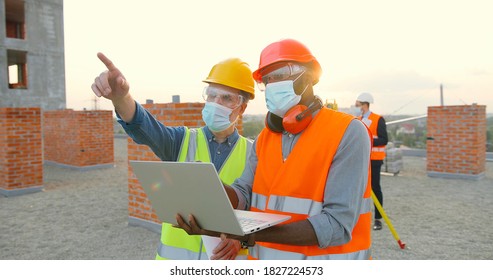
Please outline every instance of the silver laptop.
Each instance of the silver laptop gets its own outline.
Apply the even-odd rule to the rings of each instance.
[[[234,210],[213,164],[204,162],[175,162],[153,161],[130,161],[132,168],[148,197],[160,220],[167,223],[176,224],[176,214],[179,213],[188,223],[188,215],[192,213],[201,228],[213,231],[227,233],[241,236],[258,231],[290,219],[290,216],[267,213]]]

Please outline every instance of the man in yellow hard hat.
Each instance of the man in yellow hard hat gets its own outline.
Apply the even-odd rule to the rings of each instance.
[[[237,58],[226,59],[213,66],[208,76],[204,81],[207,85],[203,92],[203,97],[206,102],[202,112],[202,116],[206,126],[195,129],[190,129],[186,127],[168,127],[156,120],[153,116],[134,100],[129,92],[129,84],[118,68],[103,53],[98,53],[99,58],[108,69],[95,78],[92,89],[98,97],[103,97],[112,101],[116,111],[119,122],[130,137],[137,143],[149,146],[162,161],[195,161],[212,162],[217,170],[222,181],[226,184],[230,184],[241,175],[246,162],[247,154],[251,148],[252,142],[240,136],[236,128],[236,122],[246,109],[248,101],[254,98],[254,81],[248,64]],[[201,236],[189,236],[182,229],[174,228],[171,224],[163,223],[161,234],[161,241],[157,251],[156,259],[208,259]],[[220,242],[211,254],[211,259],[235,259],[238,254],[246,256],[245,250],[241,250],[239,240],[225,239]],[[189,139],[188,145],[182,145],[185,139]]]

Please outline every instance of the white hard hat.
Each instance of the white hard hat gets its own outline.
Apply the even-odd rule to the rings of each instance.
[[[357,101],[371,103],[373,103],[373,96],[369,93],[365,93],[367,92],[363,93],[362,93],[357,97]]]

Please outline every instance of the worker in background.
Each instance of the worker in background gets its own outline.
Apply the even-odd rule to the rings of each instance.
[[[252,142],[240,136],[236,128],[236,123],[247,107],[248,101],[254,98],[254,81],[248,64],[237,58],[233,58],[222,61],[212,67],[208,76],[204,81],[207,85],[204,89],[202,96],[206,102],[202,112],[202,117],[206,126],[195,129],[190,129],[184,126],[176,127],[165,126],[135,101],[129,92],[129,84],[123,75],[108,58],[99,52],[98,57],[106,66],[108,70],[101,73],[92,85],[92,89],[98,97],[105,97],[113,102],[119,122],[130,137],[137,143],[149,146],[156,155],[163,161],[193,161],[212,162],[223,182],[229,185],[242,174]],[[200,236],[189,236],[183,230],[175,228],[170,224],[163,222],[161,234],[161,241],[157,250],[156,259],[208,259]],[[217,246],[213,252],[211,259],[235,259],[240,249],[240,241],[229,239],[223,239]],[[246,250],[242,253],[246,259]]]
[[[321,100],[315,95],[313,86],[318,83],[321,73],[321,65],[306,46],[296,40],[286,39],[269,44],[261,53],[259,67],[252,75],[265,95],[268,112],[265,119],[266,126],[255,140],[244,173],[230,186],[226,186],[233,206],[239,209],[290,215],[291,219],[281,224],[244,236],[234,236],[201,229],[193,216],[183,217],[177,215],[177,224],[191,234],[203,234],[234,238],[242,241],[243,246],[249,246],[249,259],[315,259],[319,260],[340,259],[366,259],[370,258],[371,202],[371,191],[369,181],[370,147],[369,133],[365,126],[353,116],[325,108]]]
[[[383,207],[383,193],[381,189],[380,180],[381,167],[385,158],[385,148],[388,142],[388,139],[386,125],[384,118],[370,111],[370,106],[374,101],[373,96],[368,93],[362,93],[357,98],[355,105],[360,111],[359,119],[366,124],[372,134],[373,140],[371,154],[371,183],[372,189],[379,202]],[[382,230],[381,214],[375,206],[374,223],[373,230]]]

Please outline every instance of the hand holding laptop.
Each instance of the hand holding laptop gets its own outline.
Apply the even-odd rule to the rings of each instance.
[[[223,185],[213,164],[209,162],[184,162],[130,161],[133,170],[140,182],[151,203],[152,207],[162,222],[174,223],[178,220],[181,228],[188,229],[187,233],[215,236],[219,236],[221,232],[239,236],[244,236],[252,233],[283,222],[291,218],[290,216],[270,213],[256,212],[237,210],[233,208]],[[178,213],[184,218],[177,218]],[[188,217],[189,214],[194,214],[192,218]],[[188,224],[189,219],[193,222]]]
[[[183,229],[187,234],[192,235],[204,235],[216,237],[220,237],[242,241],[247,242],[249,238],[249,235],[242,235],[244,236],[223,233],[202,229],[198,224],[194,216],[190,214],[188,217],[188,222],[187,224],[180,214],[176,214],[177,225],[172,226]]]

